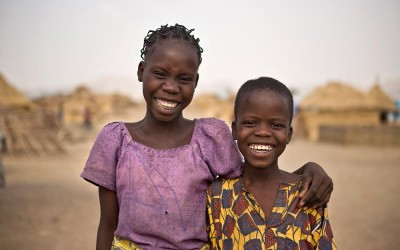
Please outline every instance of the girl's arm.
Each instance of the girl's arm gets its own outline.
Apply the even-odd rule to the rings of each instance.
[[[111,248],[115,230],[116,230],[118,223],[118,216],[119,210],[117,198],[116,193],[103,187],[99,187],[99,192],[100,208],[101,212],[100,217],[100,222],[98,227],[96,247],[96,250],[110,250]]]
[[[325,204],[329,202],[330,197],[333,190],[333,184],[332,180],[326,173],[322,167],[316,163],[312,162],[308,162],[300,168],[293,173],[302,175],[302,185],[300,195],[299,195],[301,199],[299,203],[299,207],[311,207],[316,208],[321,207]]]

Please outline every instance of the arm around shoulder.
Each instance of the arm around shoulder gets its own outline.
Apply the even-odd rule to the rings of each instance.
[[[316,208],[321,207],[329,202],[330,197],[333,190],[333,181],[319,164],[312,162],[308,162],[300,168],[293,173],[302,175],[302,184],[300,196],[301,200],[299,203],[299,207],[312,207]]]

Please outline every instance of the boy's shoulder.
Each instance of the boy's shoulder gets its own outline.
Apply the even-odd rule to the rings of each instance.
[[[209,195],[212,197],[218,196],[222,195],[223,192],[228,192],[233,191],[237,194],[242,190],[242,186],[240,177],[234,178],[225,178],[219,177],[210,184],[209,189]]]

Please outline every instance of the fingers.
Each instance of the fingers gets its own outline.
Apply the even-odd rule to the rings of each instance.
[[[309,176],[307,176],[303,175],[302,185],[300,189],[301,191],[299,195],[300,200],[299,205],[299,207],[302,207],[307,204],[307,202],[311,199],[309,198],[313,196],[309,194],[310,192],[309,188],[312,180],[313,179]]]
[[[299,193],[300,198],[303,198],[304,196],[308,191],[310,184],[312,180],[312,178],[308,175],[303,175],[302,178],[302,184],[300,188],[300,195]]]
[[[315,176],[312,180],[308,191],[300,201],[299,206],[300,207],[309,207],[318,208],[323,206],[329,202],[331,194],[333,190],[333,183],[331,178],[327,176],[326,175],[323,179],[322,177]]]

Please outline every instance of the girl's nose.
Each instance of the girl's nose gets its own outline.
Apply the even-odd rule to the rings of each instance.
[[[179,87],[177,82],[173,79],[168,78],[164,81],[166,82],[162,85],[163,90],[165,90],[167,92],[172,94],[180,92],[179,91]]]

